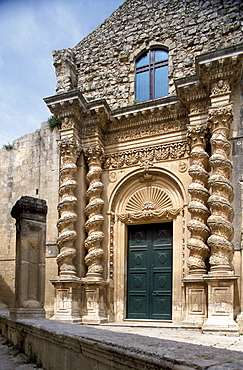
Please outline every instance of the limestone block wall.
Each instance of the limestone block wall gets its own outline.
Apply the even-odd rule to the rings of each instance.
[[[12,207],[19,198],[24,195],[45,199],[48,207],[47,221],[46,272],[46,303],[47,309],[52,306],[53,293],[51,284],[48,280],[57,273],[57,267],[55,259],[57,253],[56,246],[57,231],[56,227],[57,219],[58,190],[59,186],[59,153],[57,142],[60,134],[56,131],[51,133],[46,123],[43,123],[41,128],[34,133],[26,135],[18,139],[13,142],[13,149],[9,150],[2,148],[0,150],[0,171],[1,191],[0,214],[1,212],[0,235],[1,242],[0,257],[0,305],[9,307],[13,307],[14,297],[15,255],[15,245],[16,241],[15,228],[15,221],[10,214]]]
[[[176,0],[172,1],[150,0],[127,0],[104,22],[72,49],[54,52],[54,64],[56,68],[57,80],[61,79],[60,74],[64,72],[60,65],[60,60],[65,53],[62,64],[65,68],[70,65],[69,85],[79,88],[87,100],[105,98],[112,109],[116,109],[134,103],[134,58],[143,51],[154,45],[165,45],[169,51],[169,62],[170,94],[175,94],[174,79],[195,74],[195,57],[200,54],[217,50],[243,42],[242,23],[243,3],[239,0],[222,0],[194,1]],[[60,82],[57,91],[61,91]]]

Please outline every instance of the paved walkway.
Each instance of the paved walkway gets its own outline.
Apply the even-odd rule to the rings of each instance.
[[[89,346],[89,349],[95,348],[96,353],[104,351],[110,354],[122,354],[128,357],[138,358],[142,357],[151,358],[151,361],[167,361],[170,365],[168,368],[174,369],[243,370],[243,336],[233,337],[205,334],[201,334],[200,332],[183,330],[177,327],[170,328],[164,324],[127,322],[119,324],[105,324],[98,326],[86,326],[74,324],[65,324],[43,319],[37,320],[28,320],[18,320],[18,325],[23,326],[25,330],[34,330],[44,337],[50,337],[60,345],[60,352],[64,347],[59,341],[60,335],[67,346],[71,348],[76,340],[79,346]],[[3,339],[0,340],[0,370],[9,370],[16,369],[20,370],[35,369],[34,365],[20,363],[21,357],[14,357],[7,345],[3,345]],[[68,370],[73,369],[68,367]]]
[[[179,342],[188,343],[207,346],[218,348],[226,349],[243,352],[243,335],[230,337],[222,335],[208,334],[203,334],[197,331],[183,330],[178,328],[156,327],[151,327],[151,324],[140,324],[140,325],[132,323],[133,324],[125,324],[121,323],[120,325],[116,324],[103,324],[99,326],[96,326],[96,328],[108,330],[116,332],[128,333],[135,334],[143,335],[149,337],[168,340],[173,340]]]

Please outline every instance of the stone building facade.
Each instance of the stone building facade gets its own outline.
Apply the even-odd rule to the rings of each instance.
[[[242,226],[242,110],[243,4],[239,1],[127,0],[102,24],[73,48],[55,51],[53,55],[57,81],[56,94],[44,99],[51,112],[61,123],[59,146],[61,161],[57,226],[58,230],[57,244],[59,251],[57,258],[58,273],[50,278],[55,291],[54,319],[66,322],[79,322],[83,324],[145,320],[162,320],[188,328],[201,328],[203,332],[233,334],[243,332],[243,303],[242,286],[243,282],[241,234]]]

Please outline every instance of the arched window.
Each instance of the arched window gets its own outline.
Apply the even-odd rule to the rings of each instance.
[[[141,102],[162,97],[168,95],[168,52],[162,49],[156,49],[151,49],[144,53],[139,57],[137,59],[135,63],[135,71],[136,75],[135,86],[135,97],[136,101]]]

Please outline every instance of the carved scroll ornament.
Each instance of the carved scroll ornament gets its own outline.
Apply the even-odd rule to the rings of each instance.
[[[161,220],[159,221],[169,220],[173,219],[177,217],[181,211],[181,208],[173,209],[174,208],[169,208],[162,211],[150,210],[145,210],[139,213],[140,212],[134,213],[126,213],[118,215],[117,216],[118,220],[124,223],[129,223],[137,221],[150,221],[155,220],[153,221]]]

